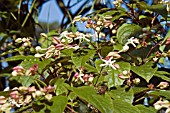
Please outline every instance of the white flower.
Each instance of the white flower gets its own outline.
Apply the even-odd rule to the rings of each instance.
[[[87,40],[85,41],[90,42],[90,40],[85,37],[90,37],[92,35],[88,34],[86,35],[82,33],[78,32],[76,32],[77,37],[73,39],[78,40],[76,39],[83,40]]]
[[[109,60],[105,60],[103,59],[101,60],[105,63],[104,64],[100,64],[100,67],[107,66],[108,66],[114,69],[115,70],[116,70],[116,66],[115,68],[114,63],[117,61],[113,60],[112,62],[113,57],[112,56]]]
[[[131,44],[135,47],[136,47],[135,43],[139,43],[138,39],[133,37],[129,38],[131,39],[128,39],[127,43],[125,45]]]
[[[79,80],[78,79],[84,83],[84,79],[82,78],[84,75],[84,74],[80,72],[81,73],[76,72],[74,76],[76,79],[75,81]]]

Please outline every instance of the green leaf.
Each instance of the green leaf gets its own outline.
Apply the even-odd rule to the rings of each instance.
[[[74,49],[65,49],[60,51],[62,52],[62,53],[68,56],[71,56],[72,52],[73,54]]]
[[[84,66],[84,67],[87,71],[88,72],[92,72],[97,73],[97,69],[94,67],[86,63]]]
[[[40,60],[35,58],[34,56],[33,58],[29,59],[24,59],[26,60],[22,61],[20,65],[23,67],[25,68],[23,69],[27,69],[26,70],[33,66],[35,64],[39,65],[38,66],[38,71],[41,73],[45,67],[49,64],[50,64],[51,60],[49,59],[43,60],[45,61],[40,61]],[[29,62],[29,63],[28,64],[28,62]]]
[[[142,32],[142,28],[139,26],[135,24],[130,24],[124,23],[123,25],[118,28],[116,36],[119,42],[119,43],[124,44],[125,44],[128,39],[132,37],[138,37]]]
[[[157,71],[157,67],[153,68],[152,65],[153,67],[153,62],[149,62],[147,63],[146,63],[140,66],[133,66],[131,69],[132,71],[138,75],[143,78],[148,82],[149,82],[149,81],[153,76],[156,71]]]
[[[71,29],[74,34],[77,30],[77,26],[76,28],[73,24],[71,28]]]
[[[71,58],[73,62],[76,66],[77,67],[84,66],[86,62],[87,62],[89,58],[93,57],[96,52],[97,51],[93,50],[84,49],[82,50],[77,51],[77,53],[73,53],[71,56]]]
[[[95,87],[85,86],[81,86],[83,87],[75,88],[74,87],[73,91],[77,96],[86,101],[98,109],[100,112],[105,113],[113,113],[113,106],[111,98],[107,97],[103,96],[105,95],[101,95],[97,94],[97,91],[93,88]]]
[[[42,61],[38,63],[37,62],[38,67],[38,71],[41,73],[47,65],[49,65],[51,61],[51,59],[47,59],[43,61]]]
[[[116,69],[118,70],[114,70],[112,69],[111,71],[107,71],[108,73],[108,75],[104,76],[104,80],[108,82],[107,83],[108,88],[115,86],[118,86],[123,84],[124,80],[120,79],[118,76],[119,74],[126,70],[127,71],[129,72],[131,67],[131,65],[129,63],[125,62],[117,62],[117,64],[122,68]]]
[[[167,39],[170,38],[170,32],[169,30],[161,44],[163,46],[164,46]]]
[[[121,73],[117,70],[110,70],[112,71],[108,71],[108,75],[104,76],[104,81],[108,82],[106,83],[108,87],[109,88],[114,86],[118,86],[123,84],[124,80],[123,80],[118,77],[118,73],[119,74]]]
[[[113,113],[141,113],[138,108],[129,103],[122,101],[124,100],[118,99],[120,100],[117,99],[115,100],[113,100],[113,105],[114,109]]]
[[[95,61],[95,65],[98,72],[99,74],[102,68],[100,65],[101,63],[102,65],[103,61],[99,59],[96,59]]]
[[[55,112],[59,113],[63,113],[68,101],[66,96],[55,96],[50,100],[53,102],[52,106],[47,106],[47,107],[50,111],[50,113],[57,113]]]
[[[77,95],[73,92],[72,92],[68,95],[68,99],[72,101],[75,99],[76,99]]]
[[[104,58],[105,57],[107,56],[109,52],[113,50],[113,47],[109,45],[105,45],[101,47],[101,54]]]
[[[126,71],[124,70],[129,71],[130,71],[131,67],[130,63],[126,62],[122,62],[124,61],[120,62],[117,62],[117,64],[121,67],[117,70],[119,70],[119,72]]]
[[[9,79],[11,80],[15,80],[20,83],[24,86],[29,87],[34,81],[35,80],[40,76],[36,75],[34,76],[14,76]]]
[[[139,7],[141,9],[147,10],[146,9],[157,13],[158,14],[162,15],[165,19],[166,18],[168,17],[168,13],[166,7],[166,5],[159,4],[153,5],[149,6],[151,5],[149,5],[145,2],[139,2],[137,3],[137,7]]]
[[[114,100],[119,99],[120,99],[125,102],[132,104],[134,98],[133,94],[134,96],[133,91],[132,89],[131,89],[127,91],[126,92],[126,88],[122,87],[119,87],[114,90],[109,91],[108,93]]]
[[[132,89],[135,95],[136,94],[141,92],[145,92],[150,90],[146,87],[133,87]]]
[[[143,105],[136,105],[136,106],[140,111],[142,113],[157,113],[157,110],[153,107],[147,107]]]
[[[158,71],[153,75],[159,77],[160,77],[160,78],[169,82],[170,82],[170,73],[163,71]],[[168,76],[169,76],[169,77],[168,78]]]
[[[64,83],[65,85],[64,80],[65,79],[62,79],[58,78],[55,83],[54,85],[55,89],[56,96],[57,95],[59,95],[65,93],[67,94],[68,92],[69,91],[65,88]]]
[[[28,59],[26,60],[31,59],[39,59],[31,55],[26,56],[22,55],[16,55],[18,56],[13,56],[5,59],[1,61],[14,61],[21,60],[25,60]]]
[[[154,90],[156,91],[149,92],[149,94],[154,95],[166,97],[166,99],[170,99],[170,91],[166,90]]]
[[[12,92],[12,90],[10,91],[0,91],[0,95],[3,96],[7,97],[8,98],[9,97],[11,92]]]

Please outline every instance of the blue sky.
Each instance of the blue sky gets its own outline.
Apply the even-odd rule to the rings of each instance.
[[[60,9],[57,3],[56,4],[56,0],[51,0],[47,2],[43,5],[43,6],[38,18],[39,21],[48,22],[50,23],[56,21],[60,23],[61,22],[64,15],[63,14],[60,10]],[[72,8],[71,10],[73,13],[77,10],[74,10],[81,5],[83,2],[84,4],[84,0],[82,0],[79,4]],[[79,0],[71,0],[71,3],[69,4],[73,4],[77,2]],[[64,3],[67,4],[69,0],[64,0]]]

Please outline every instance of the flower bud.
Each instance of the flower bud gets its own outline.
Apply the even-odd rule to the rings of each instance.
[[[128,45],[124,45],[126,46],[123,46],[123,50],[121,51],[125,52],[129,50],[129,46]]]
[[[27,43],[26,41],[23,45],[24,47],[28,47],[29,45],[28,41]]]
[[[108,53],[107,57],[120,58],[121,56],[117,53],[119,52],[109,52],[109,55]]]
[[[45,55],[46,54],[40,54],[38,53],[33,56],[39,58],[41,57]]]
[[[160,82],[160,83],[157,87],[161,88],[159,89],[164,89],[168,87],[169,85],[169,83],[167,82]]]
[[[149,29],[147,28],[143,28],[142,31],[145,32],[149,31]]]
[[[18,72],[17,71],[13,71],[11,74],[13,75],[11,76],[17,76],[18,74]]]
[[[93,81],[94,77],[89,77],[88,81],[91,82]]]
[[[45,97],[47,100],[51,100],[52,98],[52,94],[46,94]]]
[[[28,104],[29,103],[32,101],[31,95],[27,95],[24,101],[24,103]]]
[[[48,92],[54,92],[54,86],[49,85],[46,89],[47,89]]]
[[[28,88],[28,92],[32,92],[31,93],[36,91],[35,86],[30,87]]]
[[[128,74],[128,70],[127,72],[126,70],[122,72],[124,74],[122,75],[127,75]]]
[[[35,94],[38,98],[38,96],[42,96],[43,94],[43,92],[42,92],[38,90],[39,91],[35,91]]]
[[[96,27],[96,31],[99,32],[100,32],[101,28],[100,30],[100,27]]]
[[[43,37],[47,38],[48,36],[44,33],[40,33],[40,36]]]
[[[83,22],[88,20],[88,17],[82,17],[82,19],[81,19]]]
[[[22,38],[18,38],[14,41],[17,43],[21,43],[22,42]]]
[[[135,78],[133,81],[134,84],[139,84],[140,83],[140,79],[139,78]]]
[[[43,49],[39,46],[35,46],[37,47],[35,48],[37,52],[41,52],[42,50]]]
[[[97,25],[99,26],[103,24],[102,23],[101,21],[97,21]]]
[[[5,104],[7,100],[5,97],[6,96],[0,96],[0,104]]]
[[[112,34],[116,34],[117,31],[114,29],[112,30]]]
[[[18,99],[19,97],[19,92],[18,91],[14,91],[10,93],[10,97],[13,99]]]
[[[28,88],[24,86],[20,86],[18,89],[18,90],[23,91],[27,91],[28,89]]]

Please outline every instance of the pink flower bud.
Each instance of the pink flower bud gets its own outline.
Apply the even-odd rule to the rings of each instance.
[[[24,70],[25,69],[21,66],[16,66],[12,69],[15,70],[18,72],[23,72]]]
[[[14,99],[18,99],[19,97],[19,92],[18,91],[14,91],[10,93],[10,97]]]
[[[48,92],[54,92],[54,86],[49,85],[46,89],[47,89]]]
[[[160,83],[157,87],[161,88],[159,89],[164,89],[168,87],[169,85],[169,83],[167,82],[160,82]]]
[[[35,92],[36,91],[35,86],[30,87],[28,88],[28,92]]]

